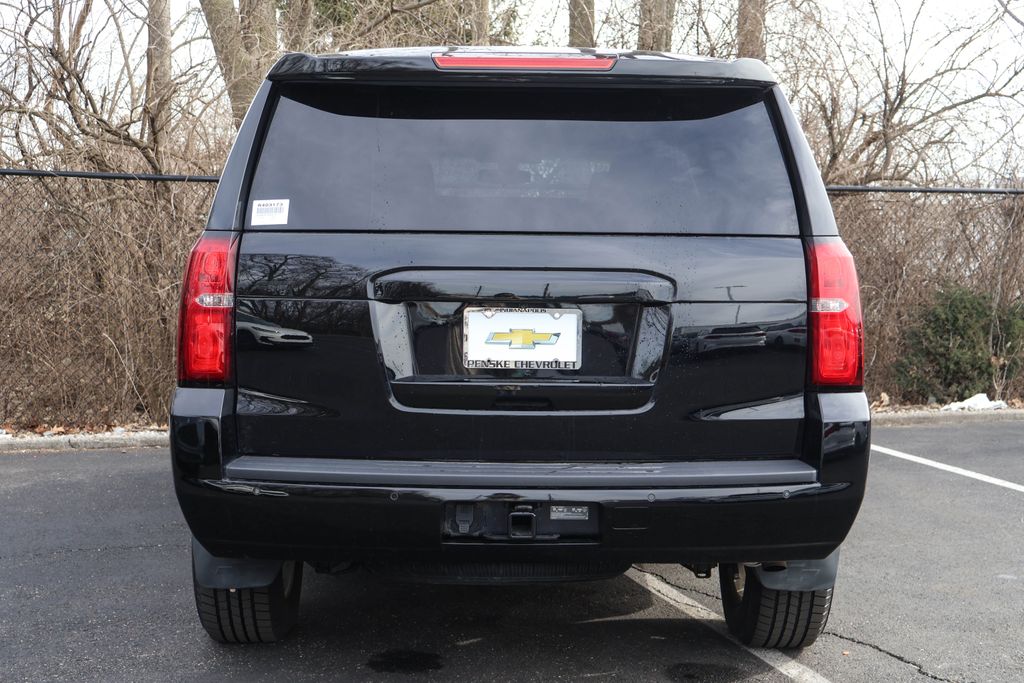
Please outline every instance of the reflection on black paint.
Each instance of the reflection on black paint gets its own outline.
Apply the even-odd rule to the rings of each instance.
[[[336,411],[304,401],[286,397],[276,396],[240,389],[237,398],[237,410],[239,414],[263,416],[331,417],[337,415]]]
[[[460,235],[456,237],[432,234],[313,233],[309,234],[246,232],[239,257],[236,293],[241,296],[336,299],[367,299],[368,279],[406,268],[517,269],[526,264],[565,271],[596,270],[621,271],[624,263],[639,272],[661,274],[659,278],[674,284],[674,301],[728,302],[730,293],[739,300],[803,302],[807,297],[803,247],[800,239],[732,237],[647,237],[640,239],[619,236],[571,235],[532,235],[527,239],[512,235]],[[387,300],[443,300],[449,297],[429,298],[430,289]],[[736,305],[728,316],[715,324],[735,323]],[[533,301],[544,297],[532,294]]]
[[[239,347],[246,348],[264,347],[274,349],[301,349],[313,344],[313,337],[308,333],[298,329],[288,328],[260,318],[252,312],[253,307],[250,303],[244,302],[238,306],[236,313],[236,333]]]
[[[314,342],[300,352],[282,353],[267,346],[240,351],[235,359],[239,387],[271,398],[240,398],[238,440],[241,451],[310,457],[417,459],[429,450],[451,460],[495,459],[553,461],[566,458],[646,461],[690,457],[792,457],[800,448],[804,422],[794,410],[765,419],[692,419],[701,410],[766,402],[803,393],[806,370],[806,276],[800,239],[757,237],[645,237],[557,235],[436,235],[405,233],[301,233],[248,231],[241,242],[237,296],[240,310],[281,327],[309,333]],[[459,289],[472,281],[450,273],[477,270],[490,295],[504,292],[521,298],[487,302],[492,305],[571,306],[584,310],[584,367],[577,373],[545,378],[566,391],[507,393],[523,405],[482,404],[488,382],[495,397],[501,387],[526,387],[532,378],[470,374],[461,369],[461,311],[465,305],[481,305]],[[459,390],[476,394],[478,414],[416,410],[436,398],[458,406]],[[734,336],[731,348],[697,352],[699,339],[716,331]],[[561,410],[581,410],[564,420],[528,413],[556,403]],[[550,302],[531,295],[554,281],[563,297]],[[386,275],[396,275],[377,301],[373,285]],[[398,389],[419,396],[417,407],[396,399]],[[394,300],[408,283],[422,299]],[[602,293],[623,297],[589,302],[571,298]],[[252,418],[247,410],[277,412],[274,420]],[[624,299],[638,289],[660,297]],[[315,416],[304,411],[310,405],[329,411]],[[664,291],[679,302],[659,304]],[[308,406],[281,405],[298,398]],[[522,276],[526,264],[537,272]]]
[[[362,333],[352,327],[354,321],[350,310],[355,302],[292,299],[284,300],[244,298],[238,300],[237,311],[239,332],[247,331],[253,328],[277,328],[284,333],[295,333],[306,336],[309,340],[307,345],[311,345],[319,334]]]
[[[352,297],[354,284],[366,279],[367,272],[363,269],[327,256],[283,254],[243,253],[239,258],[236,277],[238,290],[252,296],[338,298]]]
[[[732,304],[718,306],[714,316],[721,322],[723,315],[735,314],[735,322],[710,326],[679,324],[674,331],[672,340],[673,360],[677,360],[676,356],[693,358],[722,356],[759,349],[804,351],[806,347],[806,314],[803,306],[796,304],[770,305]],[[787,309],[795,313],[782,320],[770,319],[755,321],[749,319],[754,308],[763,315],[766,305],[776,309],[779,314]],[[710,304],[694,304],[684,306],[682,310],[693,310],[689,307],[698,306],[701,315],[700,322],[708,319],[711,312]],[[692,316],[683,315],[684,321]]]

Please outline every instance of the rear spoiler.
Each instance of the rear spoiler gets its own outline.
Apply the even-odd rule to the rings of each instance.
[[[693,79],[698,81],[735,82],[768,86],[778,81],[766,64],[752,59],[722,60],[649,52],[584,49],[522,49],[467,47],[424,47],[355,51],[333,55],[318,56],[302,53],[290,53],[281,57],[268,74],[268,80],[277,81],[340,77],[387,80],[397,78],[465,77],[475,78],[528,73],[537,76],[556,73],[561,79],[573,74],[590,79]]]

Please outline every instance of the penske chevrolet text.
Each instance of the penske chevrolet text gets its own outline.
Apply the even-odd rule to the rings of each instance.
[[[766,65],[749,59],[726,61],[644,52],[436,47],[361,51],[325,56],[289,54],[280,59],[257,92],[224,168],[207,223],[186,267],[180,315],[178,381],[170,416],[174,485],[190,529],[196,602],[202,627],[220,642],[267,642],[282,638],[298,618],[303,572],[370,571],[401,579],[466,583],[526,583],[615,577],[638,563],[682,563],[699,577],[718,575],[727,625],[744,644],[785,648],[806,647],[822,633],[831,605],[841,546],[861,505],[868,465],[870,418],[863,386],[862,322],[854,261],[839,237],[825,188],[795,116]]]

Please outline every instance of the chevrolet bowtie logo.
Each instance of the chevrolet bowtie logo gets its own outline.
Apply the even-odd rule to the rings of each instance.
[[[486,343],[507,345],[513,349],[534,349],[536,345],[548,345],[555,344],[559,337],[559,333],[552,333],[536,332],[532,329],[511,329],[507,332],[492,332],[486,340]]]

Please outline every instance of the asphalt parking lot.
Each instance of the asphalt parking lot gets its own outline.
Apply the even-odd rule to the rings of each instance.
[[[826,634],[813,647],[791,656],[749,651],[725,637],[719,611],[717,580],[699,580],[674,565],[646,565],[606,582],[538,587],[479,588],[393,584],[361,573],[337,576],[305,574],[299,627],[286,642],[268,647],[225,647],[208,640],[195,618],[189,573],[188,534],[171,491],[168,453],[161,449],[0,454],[0,680],[308,679],[383,680],[540,680],[783,681],[1024,680],[1024,492],[875,451],[867,494],[860,518],[844,548],[833,613]],[[971,422],[875,428],[874,444],[1018,484],[1024,483],[1024,420]]]

